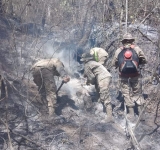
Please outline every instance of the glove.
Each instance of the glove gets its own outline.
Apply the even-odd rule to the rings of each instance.
[[[64,78],[63,76],[63,82],[66,83],[70,81],[70,77],[69,76],[65,76]]]

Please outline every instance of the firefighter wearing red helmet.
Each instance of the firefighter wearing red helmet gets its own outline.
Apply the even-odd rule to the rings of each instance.
[[[139,69],[139,65],[146,64],[147,62],[144,53],[141,48],[134,44],[135,40],[130,33],[125,33],[127,34],[124,34],[122,41],[123,46],[117,49],[115,52],[112,62],[112,66],[114,66],[119,69],[120,85],[120,89],[124,97],[125,103],[128,109],[129,113],[129,114],[126,115],[128,116],[130,120],[134,120],[134,111],[135,103],[137,103],[138,107],[139,114],[144,104],[144,100],[143,96],[141,92],[141,88],[139,80],[140,76]]]

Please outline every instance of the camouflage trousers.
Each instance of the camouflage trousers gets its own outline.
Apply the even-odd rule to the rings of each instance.
[[[128,107],[133,107],[135,106],[135,102],[139,105],[143,105],[144,103],[144,99],[142,93],[141,85],[139,79],[139,75],[138,77],[126,78],[120,77],[120,88],[122,93],[124,97],[125,102]]]
[[[42,68],[36,67],[33,71],[33,80],[36,84],[38,87],[39,92],[41,96],[43,102],[46,103],[47,100],[48,112],[49,110],[49,115],[51,115],[55,113],[55,109],[57,101],[56,90],[57,90],[54,78],[53,71],[46,68]]]
[[[106,106],[111,103],[111,99],[109,91],[109,87],[111,82],[111,77],[107,77],[103,79],[97,80],[96,89],[99,94],[99,99],[103,104],[104,102],[105,107]]]

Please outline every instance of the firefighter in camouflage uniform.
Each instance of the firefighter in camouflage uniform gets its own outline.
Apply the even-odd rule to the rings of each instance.
[[[62,62],[58,59],[57,58],[53,58],[51,59],[43,59],[35,63],[32,67],[33,80],[38,87],[39,92],[41,95],[41,97],[43,101],[44,102],[48,101],[47,102],[49,116],[54,116],[55,114],[55,109],[57,101],[57,97],[56,93],[57,89],[55,82],[54,76],[60,76],[63,80],[64,84],[65,83],[69,82],[70,78],[64,68],[64,66]]]
[[[95,87],[98,94],[99,92],[99,101],[101,101],[104,105],[106,109],[107,114],[105,120],[106,118],[106,122],[114,122],[112,114],[112,109],[111,100],[109,92],[109,86],[111,82],[111,75],[104,66],[100,63],[95,61],[95,58],[89,53],[83,53],[81,59],[81,60],[84,64],[84,77],[88,78],[87,79],[87,84],[91,84],[96,86]]]
[[[146,58],[143,51],[136,45],[134,45],[134,43],[135,39],[133,38],[131,34],[127,33],[123,36],[123,40],[121,41],[123,45],[123,47],[119,48],[115,51],[115,54],[112,61],[112,66],[114,66],[117,68],[119,68],[120,86],[121,91],[124,97],[125,103],[129,111],[128,117],[133,118],[134,118],[134,113],[135,101],[138,105],[139,114],[144,104],[144,99],[142,94],[141,85],[139,81],[140,79],[140,72],[124,74],[121,72],[122,70],[121,66],[123,66],[123,64],[119,64],[119,59],[120,55],[119,54],[125,49],[129,49],[133,52],[134,52],[137,57],[138,62],[133,61],[135,62],[133,63],[136,67],[136,63],[137,65],[138,63],[137,70],[139,70],[139,65],[143,65],[147,63]],[[132,56],[132,52],[131,54],[130,51],[126,51],[128,52],[124,54],[127,60],[127,56],[131,61]]]

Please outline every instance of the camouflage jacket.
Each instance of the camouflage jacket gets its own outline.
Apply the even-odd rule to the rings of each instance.
[[[43,59],[37,62],[33,65],[31,69],[32,71],[34,70],[38,71],[40,69],[46,68],[51,71],[53,71],[53,74],[56,76],[61,76],[62,78],[66,76],[67,74],[67,72],[65,71],[63,63],[58,59],[57,58],[53,58],[51,59]]]
[[[99,82],[105,78],[110,77],[111,77],[111,75],[103,65],[98,62],[94,61],[91,60],[91,61],[86,62],[84,68],[84,77],[87,77],[87,83],[90,83],[94,85],[94,84]]]

